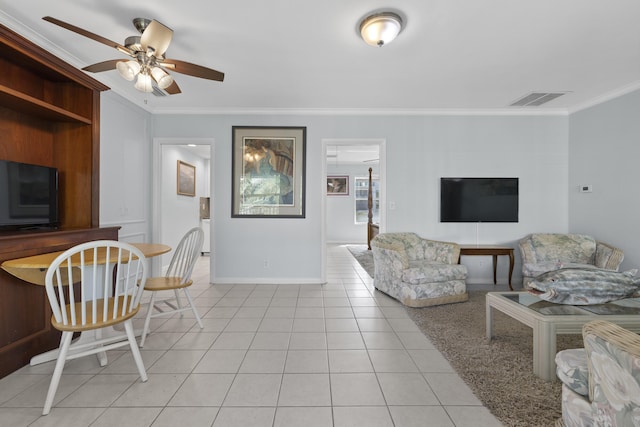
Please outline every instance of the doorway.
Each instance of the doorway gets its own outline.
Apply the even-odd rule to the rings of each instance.
[[[322,280],[326,282],[326,252],[328,243],[351,244],[367,244],[367,223],[362,221],[362,215],[358,216],[357,206],[366,206],[366,187],[356,188],[356,182],[362,185],[367,184],[368,168],[372,169],[373,176],[378,179],[379,191],[379,226],[382,233],[386,228],[386,141],[382,139],[322,139],[323,157],[322,178],[322,210],[323,216],[322,225]],[[337,178],[343,183],[347,179],[349,189],[348,194],[331,194],[326,187]],[[335,218],[340,218],[338,225]]]
[[[208,231],[204,241],[213,242],[213,224],[209,227],[203,223],[201,216],[201,198],[209,197],[211,201],[209,212],[214,213],[213,204],[215,199],[212,195],[213,183],[213,152],[214,140],[206,138],[154,138],[153,153],[153,166],[152,229],[153,241],[165,243],[175,248],[185,232],[197,225]],[[195,178],[195,189],[194,193],[187,194],[177,191],[178,180],[177,175],[177,163],[186,164],[193,167]],[[171,258],[172,253],[162,256],[159,263],[154,264],[153,275],[162,275],[166,269]],[[213,269],[215,264],[211,258],[209,263],[210,277],[214,277]],[[208,254],[210,258],[214,256],[214,251],[212,246]]]

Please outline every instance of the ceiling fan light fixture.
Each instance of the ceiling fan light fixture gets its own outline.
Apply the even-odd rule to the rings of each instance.
[[[134,86],[137,90],[144,92],[149,93],[153,91],[152,80],[151,76],[147,73],[141,72],[143,73],[138,74],[138,76],[136,82]]]
[[[171,70],[198,78],[222,82],[224,78],[224,73],[210,68],[180,60],[166,58],[165,54],[173,38],[173,30],[160,22],[144,18],[135,18],[133,22],[140,35],[127,37],[123,45],[74,25],[45,15],[44,20],[70,31],[112,48],[130,57],[125,60],[115,59],[100,62],[83,67],[83,71],[97,73],[116,69],[123,78],[128,81],[135,81],[134,87],[138,90],[159,96],[174,95],[182,92],[172,76],[165,69]]]
[[[151,74],[153,78],[157,83],[160,89],[165,89],[170,86],[173,82],[173,78],[171,75],[161,68],[156,66],[151,70]]]
[[[139,74],[140,70],[140,66],[137,61],[132,60],[127,61],[123,61],[117,62],[116,67],[118,72],[124,79],[129,81],[133,81],[135,77]]]
[[[360,25],[360,34],[363,40],[369,45],[381,47],[393,41],[403,29],[403,23],[402,19],[398,14],[391,12],[381,12],[370,15],[363,19]]]

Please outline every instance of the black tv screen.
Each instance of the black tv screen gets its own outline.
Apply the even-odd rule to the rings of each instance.
[[[58,173],[57,168],[0,160],[0,227],[7,228],[54,227],[59,224],[58,209]]]
[[[440,218],[441,222],[518,222],[519,190],[519,183],[518,178],[441,178],[441,203]]]

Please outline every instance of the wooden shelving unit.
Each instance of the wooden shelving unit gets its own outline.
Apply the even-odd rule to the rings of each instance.
[[[52,121],[75,122],[91,125],[92,123],[91,119],[84,117],[38,99],[22,93],[5,86],[0,85],[0,105],[10,105],[13,110],[22,112],[28,115]]]
[[[0,159],[29,163],[58,168],[59,174],[59,201],[61,229],[53,231],[26,232],[22,231],[0,231],[0,263],[4,260],[65,249],[81,242],[103,238],[118,239],[118,228],[99,229],[99,166],[100,92],[109,88],[0,24],[0,151]],[[31,356],[58,346],[59,334],[50,327],[50,311],[43,287],[28,284],[0,270],[0,378],[28,363]]]

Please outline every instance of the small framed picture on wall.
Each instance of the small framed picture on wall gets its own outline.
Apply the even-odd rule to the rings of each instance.
[[[349,194],[349,176],[327,176],[327,195],[336,196],[340,195],[344,196]]]
[[[180,160],[178,160],[177,165],[177,194],[182,195],[194,197],[195,195],[195,166],[191,165]]]

